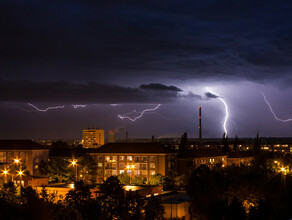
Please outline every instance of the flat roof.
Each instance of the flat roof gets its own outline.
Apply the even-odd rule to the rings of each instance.
[[[0,140],[0,150],[48,150],[48,148],[31,140]]]
[[[168,151],[164,149],[162,144],[156,142],[146,143],[128,143],[122,142],[124,143],[108,143],[98,148],[96,148],[88,149],[89,153],[142,153],[157,154],[164,153],[162,154],[169,153]]]

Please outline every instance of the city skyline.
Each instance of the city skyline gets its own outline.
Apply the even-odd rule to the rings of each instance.
[[[0,108],[1,120],[0,139],[34,138],[81,138],[83,129],[93,127],[117,131],[117,135],[123,136],[127,130],[130,138],[180,137],[184,132],[188,132],[188,136],[198,138],[198,108],[202,105],[202,138],[222,137],[226,127],[229,137],[255,137],[257,133],[267,137],[290,137],[292,130],[292,104],[291,100],[292,88],[291,36],[292,32],[291,15],[292,3],[288,1],[248,1],[240,2],[215,0],[202,1],[156,1],[134,2],[130,1],[97,3],[88,1],[57,2],[29,1],[4,2],[0,10],[1,26],[3,31],[1,47]],[[229,116],[226,120],[226,104],[229,111]]]

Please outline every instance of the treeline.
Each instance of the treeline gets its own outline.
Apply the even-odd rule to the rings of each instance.
[[[291,162],[291,156],[281,156],[270,153],[263,152],[256,155],[256,158],[251,166],[240,166],[242,167],[232,166],[223,168],[218,166],[211,169],[204,165],[191,169],[188,177],[188,181],[186,186],[187,192],[191,199],[191,215],[197,219],[287,219],[292,219],[292,187]]]
[[[164,209],[159,198],[153,196],[146,199],[141,197],[137,192],[124,190],[117,177],[110,177],[100,185],[97,198],[91,198],[91,194],[89,186],[80,181],[75,184],[75,188],[69,191],[63,200],[57,200],[56,194],[48,194],[45,186],[39,194],[33,188],[29,187],[25,188],[21,187],[17,187],[11,182],[2,185],[0,191],[0,219],[16,219],[20,220],[25,219],[43,219],[41,220],[52,219],[60,220],[63,219],[75,219],[79,220],[88,219],[133,219],[137,220],[142,219],[163,219]]]

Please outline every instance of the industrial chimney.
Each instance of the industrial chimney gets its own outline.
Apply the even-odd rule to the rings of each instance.
[[[202,139],[202,125],[201,121],[202,117],[201,112],[201,106],[199,106],[199,140],[201,143]]]

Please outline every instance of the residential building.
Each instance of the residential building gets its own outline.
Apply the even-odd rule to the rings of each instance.
[[[254,158],[251,153],[250,151],[240,151],[236,152],[233,152],[228,155],[227,160],[227,164],[228,166],[233,165],[239,166],[244,165],[250,166],[252,161]]]
[[[219,164],[223,167],[227,165],[227,155],[218,150],[214,149],[206,148],[208,149],[198,149],[192,150],[178,159],[178,175],[180,175],[184,174],[188,171],[190,166],[196,166],[205,165],[211,168],[217,164]]]
[[[177,154],[168,152],[164,149],[162,145],[158,143],[108,143],[98,148],[90,150],[90,154],[96,162],[98,166],[98,175],[100,181],[105,179],[111,176],[115,176],[126,172],[132,178],[135,176],[143,177],[147,181],[152,175],[160,173],[160,174],[169,176],[173,176],[176,174]]]
[[[101,146],[104,145],[105,136],[104,135],[104,130],[102,129],[86,129],[88,130],[83,130],[83,133],[82,144],[84,148],[96,148]]]
[[[2,165],[4,169],[9,169],[9,167],[16,163],[20,165],[23,163],[26,167],[26,171],[29,171],[29,174],[34,175],[39,175],[39,166],[42,161],[47,163],[49,156],[49,149],[37,143],[30,140],[0,140],[0,163],[4,164]]]

